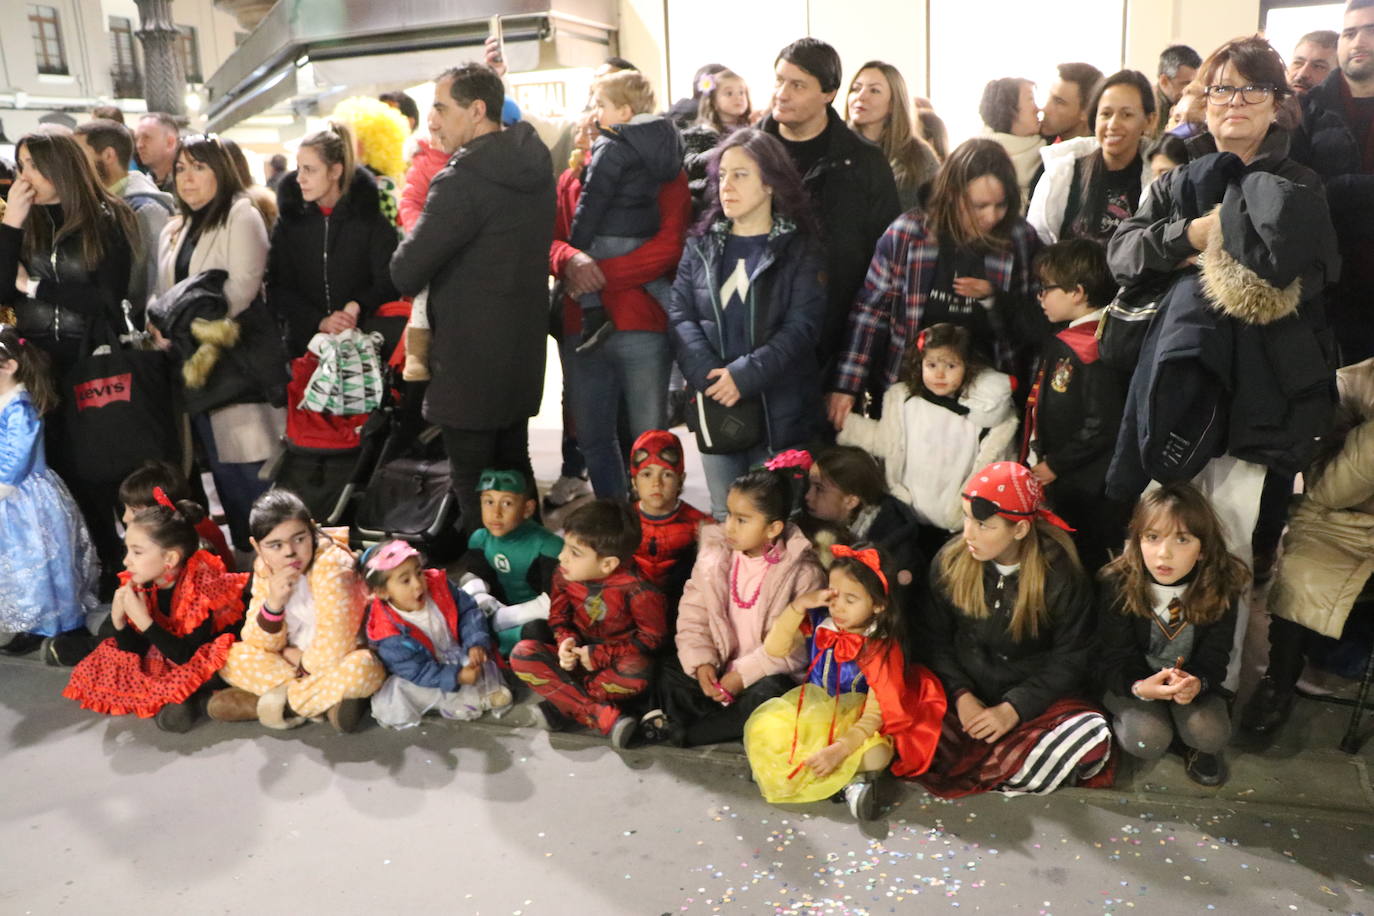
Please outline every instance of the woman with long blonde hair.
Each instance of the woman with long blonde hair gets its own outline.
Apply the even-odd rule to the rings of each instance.
[[[943,683],[950,702],[934,764],[920,780],[929,792],[948,798],[992,790],[1013,794],[1045,794],[1064,784],[1107,785],[1111,780],[1111,735],[1103,712],[1083,698],[1094,627],[1092,591],[1062,520],[1045,507],[1041,485],[1022,464],[998,461],[972,474],[963,490],[964,528],[941,549],[932,567],[929,607],[925,608],[927,661]]]
[[[903,209],[909,209],[919,204],[922,191],[933,181],[941,163],[935,152],[921,137],[912,120],[912,105],[905,81],[896,67],[883,61],[871,60],[862,65],[851,82],[846,102],[847,123],[858,135],[881,149],[892,167]]]

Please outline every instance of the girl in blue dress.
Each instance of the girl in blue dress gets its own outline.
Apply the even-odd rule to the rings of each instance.
[[[99,566],[86,526],[64,482],[46,465],[41,415],[56,404],[57,397],[50,378],[47,354],[7,325],[0,325],[0,546],[0,630],[18,634],[0,650],[18,655],[38,648],[44,638],[84,627],[87,612],[95,609]]]

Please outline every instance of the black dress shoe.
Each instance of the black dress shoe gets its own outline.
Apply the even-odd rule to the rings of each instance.
[[[1185,756],[1185,772],[1190,779],[1204,787],[1215,787],[1225,784],[1230,774],[1221,753],[1209,754],[1190,748]]]
[[[30,654],[40,647],[45,638],[37,634],[25,633],[18,633],[5,646],[0,646],[0,653],[11,656],[20,656]]]
[[[154,718],[156,726],[161,730],[173,733],[184,733],[190,730],[198,717],[197,711],[198,701],[195,696],[182,703],[168,704],[159,709]]]
[[[1255,735],[1266,735],[1275,731],[1285,723],[1289,716],[1297,694],[1293,687],[1285,688],[1267,675],[1261,679],[1242,714],[1240,723],[1242,730]]]
[[[73,667],[93,651],[98,640],[85,629],[79,629],[65,632],[44,640],[41,656],[47,665],[57,667]]]

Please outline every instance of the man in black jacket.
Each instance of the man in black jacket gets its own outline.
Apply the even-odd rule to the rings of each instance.
[[[782,49],[775,62],[776,79],[771,111],[761,124],[762,129],[780,139],[802,176],[823,232],[828,289],[826,314],[818,351],[824,379],[832,378],[838,352],[843,343],[850,309],[862,284],[879,238],[901,211],[893,174],[881,151],[854,134],[830,106],[842,81],[840,59],[833,47],[815,38],[802,38]]]
[[[1369,304],[1374,295],[1374,0],[1350,0],[1337,45],[1338,69],[1303,97],[1303,127],[1293,142],[1292,157],[1316,171],[1325,183],[1333,223],[1337,230],[1343,262],[1342,276],[1329,300],[1329,316],[1339,343],[1341,364],[1346,365],[1374,356],[1374,313]]]
[[[445,72],[437,80],[428,126],[452,158],[433,179],[421,218],[396,250],[391,262],[392,280],[402,295],[414,295],[429,286],[429,317],[433,335],[430,362],[433,379],[425,396],[424,417],[442,428],[465,533],[481,524],[476,484],[485,467],[520,470],[533,480],[528,450],[528,419],[538,411],[542,394],[548,305],[547,262],[553,231],[555,192],[549,153],[529,124],[519,123],[503,131],[500,120],[505,91],[499,77],[485,65],[471,64]]]

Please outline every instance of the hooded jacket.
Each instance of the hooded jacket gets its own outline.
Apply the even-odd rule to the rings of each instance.
[[[359,324],[382,304],[398,298],[391,280],[389,265],[398,240],[396,230],[380,212],[378,188],[366,168],[356,168],[348,189],[328,216],[316,204],[303,199],[296,170],[285,174],[276,189],[279,215],[271,236],[267,280],[268,301],[275,315],[286,324],[289,357],[302,356],[324,317],[354,301],[360,306]]]
[[[530,125],[524,122],[474,139],[456,153],[432,181],[425,208],[410,235],[399,244],[391,260],[391,278],[401,295],[413,296],[429,285],[428,309],[433,338],[430,362],[433,378],[426,393],[424,417],[448,428],[479,430],[499,429],[527,419],[538,411],[542,394],[548,313],[548,260],[555,214],[554,178],[549,153]]]
[[[409,233],[422,214],[431,180],[448,162],[451,154],[423,139],[419,139],[405,175],[404,185],[399,204],[398,219],[403,232]]]
[[[1094,136],[1076,138],[1040,148],[1039,155],[1045,169],[1034,190],[1025,218],[1035,229],[1044,243],[1052,244],[1060,240],[1076,168],[1077,162],[1097,151],[1099,144]],[[1141,187],[1142,198],[1152,179],[1150,165],[1142,156]]]
[[[823,231],[824,263],[826,279],[826,306],[818,350],[822,368],[828,375],[844,342],[846,325],[857,294],[861,288],[878,240],[901,212],[897,188],[891,167],[880,149],[864,141],[847,126],[833,108],[827,107],[827,152],[802,178]],[[780,136],[779,124],[769,114],[758,127],[776,137]]]
[[[129,300],[137,312],[144,309],[157,284],[157,247],[161,231],[175,211],[175,202],[172,195],[159,189],[147,175],[136,170],[128,172],[120,196],[133,210],[140,230],[141,248],[135,258],[129,282]]]
[[[810,239],[785,220],[775,219],[766,250],[749,279],[750,328],[764,331],[747,353],[722,353],[721,263],[730,225],[728,220],[717,221],[706,234],[688,238],[669,302],[668,321],[677,362],[690,386],[702,393],[712,384],[706,373],[721,366],[729,370],[742,398],[762,397],[770,452],[809,441],[820,423],[821,378],[815,355],[824,316],[824,288],[819,259]]]
[[[660,116],[637,115],[628,122],[611,129],[602,129],[591,149],[591,155],[583,177],[581,193],[572,222],[569,244],[584,251],[597,237],[610,236],[648,239],[657,232],[659,225],[658,194],[662,185],[675,179],[682,170],[683,155],[680,136],[670,121]]]
[[[1150,480],[1191,479],[1211,458],[1226,454],[1292,474],[1306,466],[1331,422],[1334,399],[1333,347],[1325,322],[1323,292],[1340,270],[1334,231],[1317,177],[1286,158],[1286,139],[1273,130],[1259,156],[1247,167],[1231,154],[1208,154],[1164,176],[1153,186],[1137,214],[1123,225],[1109,248],[1109,261],[1119,281],[1130,284],[1152,273],[1168,273],[1193,252],[1186,235],[1188,222],[1220,203],[1220,221],[1203,252],[1200,271],[1186,269],[1176,276],[1148,332],[1128,392],[1122,427],[1107,479],[1109,496],[1133,500]]]

